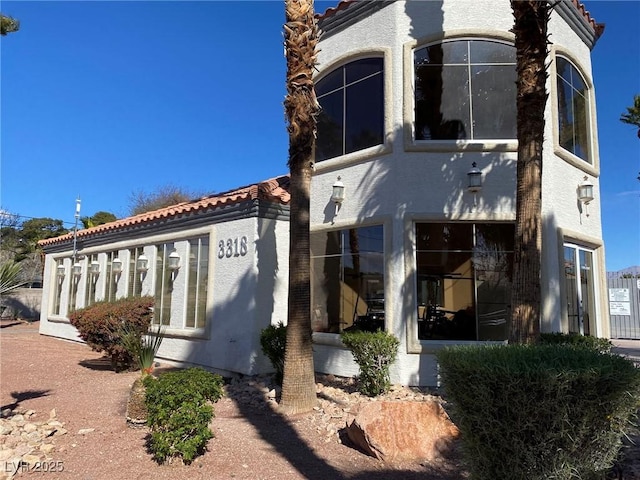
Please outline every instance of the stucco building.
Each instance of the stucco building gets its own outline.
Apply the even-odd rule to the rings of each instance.
[[[312,319],[316,370],[341,375],[356,375],[358,369],[337,333],[356,324],[364,328],[383,328],[401,339],[399,357],[392,370],[392,381],[413,385],[429,385],[438,382],[434,351],[453,343],[502,341],[506,339],[513,248],[517,151],[513,19],[509,0],[406,1],[342,2],[319,17],[321,35],[316,91],[321,107],[311,201]],[[78,232],[77,259],[73,260],[73,239],[71,235],[43,241],[46,257],[41,333],[71,338],[78,336],[65,319],[68,311],[99,299],[144,293],[156,294],[156,320],[171,327],[160,356],[231,372],[256,373],[270,368],[259,349],[259,331],[286,318],[288,235],[288,178],[280,177],[260,184]],[[549,24],[549,70],[543,168],[542,331],[578,332],[608,338],[609,329],[598,182],[600,167],[590,52],[603,30],[577,0],[556,3]],[[343,199],[333,197],[334,186],[343,187]],[[137,267],[141,256],[149,262],[144,273]],[[113,274],[114,260],[122,265],[122,274]],[[469,182],[481,179],[481,188],[469,188]],[[171,270],[172,254],[181,267]]]

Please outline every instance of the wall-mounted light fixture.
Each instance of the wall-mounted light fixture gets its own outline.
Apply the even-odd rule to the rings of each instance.
[[[72,273],[74,277],[78,277],[81,276],[82,272],[82,265],[79,263],[74,263],[72,269]]]
[[[585,207],[585,211],[587,218],[589,215],[588,210],[588,206],[590,202],[594,199],[594,185],[589,180],[587,176],[584,176],[583,181],[578,185],[577,192],[578,199]]]
[[[143,254],[141,254],[138,258],[136,262],[136,268],[138,272],[142,273],[146,273],[148,270],[148,258]]]
[[[477,205],[477,195],[482,189],[482,172],[477,166],[476,162],[472,162],[472,167],[467,173],[468,180],[468,184],[467,191],[474,194],[474,201],[473,206],[476,207]]]
[[[119,275],[122,271],[122,261],[118,258],[114,258],[112,261],[111,269],[113,274],[115,275]]]
[[[335,212],[334,216],[337,215],[341,205],[344,200],[345,196],[345,188],[344,184],[341,180],[341,176],[338,176],[336,182],[333,184],[332,189],[331,201],[335,204]]]
[[[61,279],[65,277],[66,273],[66,270],[64,265],[58,265],[57,268],[57,272],[56,270],[57,277]]]
[[[94,260],[90,264],[90,273],[93,275],[98,275],[100,272],[100,266],[99,262]]]
[[[168,268],[173,272],[177,271],[180,267],[180,257],[178,253],[174,250],[169,254],[168,261]]]

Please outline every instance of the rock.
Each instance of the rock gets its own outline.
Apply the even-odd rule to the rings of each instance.
[[[7,448],[9,449],[4,449],[0,450],[0,462],[5,462],[11,458],[14,454],[14,453],[13,449]]]
[[[79,435],[85,435],[94,431],[96,430],[93,428],[83,428],[85,429],[80,429],[78,432]]]
[[[38,463],[41,461],[41,457],[38,455],[30,454],[26,454],[28,455],[23,456],[22,461],[28,464],[33,465]]]
[[[147,412],[145,402],[146,388],[141,377],[135,380],[131,388],[127,404],[125,417],[128,425],[134,428],[146,426]]]
[[[425,460],[431,461],[440,457],[450,446],[453,441],[459,434],[457,427],[453,424],[440,404],[436,401],[378,401],[361,404],[357,415],[347,427],[347,434],[350,440],[366,453],[385,462]]]
[[[38,428],[38,426],[36,424],[32,423],[26,423],[23,427],[23,428],[26,433],[35,432]]]
[[[44,453],[45,455],[49,455],[54,449],[56,447],[52,444],[43,444],[41,445],[40,446],[40,451]]]
[[[66,429],[62,428],[63,423],[54,420],[56,414],[52,413],[48,422],[35,421],[32,417],[37,413],[32,410],[28,410],[23,414],[10,411],[0,421],[0,480],[13,477],[19,469],[29,465],[36,465],[54,451],[55,447],[52,442],[45,444],[44,439],[54,434],[59,435],[66,433]],[[30,421],[25,420],[30,417]]]

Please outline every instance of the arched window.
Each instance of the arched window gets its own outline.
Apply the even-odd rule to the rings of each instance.
[[[578,157],[590,163],[589,132],[589,109],[588,94],[586,84],[576,67],[563,57],[557,57],[556,61],[559,141],[560,146]]]
[[[490,40],[464,39],[430,45],[414,50],[415,81],[415,140],[447,140],[516,139],[516,52],[514,46]]]
[[[316,146],[316,161],[321,161],[383,143],[384,113],[383,58],[366,58],[346,64],[330,73],[316,83],[315,90],[321,109],[318,119],[318,130]]]

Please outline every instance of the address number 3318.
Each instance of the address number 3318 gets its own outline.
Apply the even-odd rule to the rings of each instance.
[[[226,258],[237,257],[246,255],[248,251],[248,240],[246,236],[241,236],[243,237],[239,237],[220,240],[218,243],[218,251],[217,255],[219,259]]]

